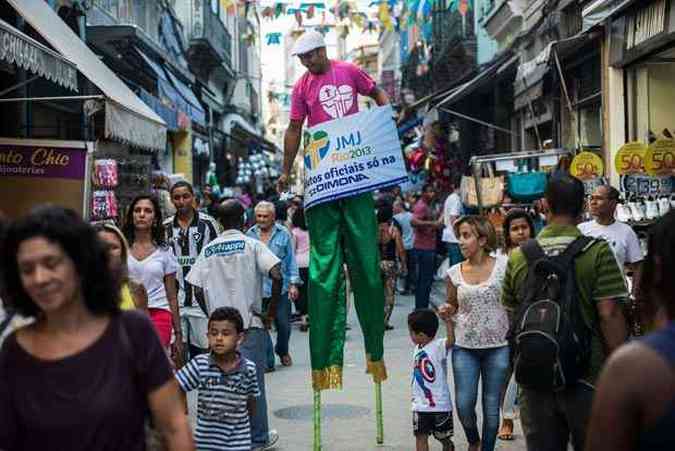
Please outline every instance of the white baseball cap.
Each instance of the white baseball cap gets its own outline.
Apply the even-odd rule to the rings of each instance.
[[[307,53],[317,48],[326,47],[326,44],[323,36],[320,32],[313,31],[303,33],[300,37],[296,42],[292,50],[292,56],[295,56]]]

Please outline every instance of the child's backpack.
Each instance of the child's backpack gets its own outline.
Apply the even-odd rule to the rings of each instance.
[[[519,294],[521,302],[509,335],[516,381],[524,388],[538,390],[561,390],[576,383],[585,373],[590,362],[592,332],[584,319],[580,304],[581,300],[576,281],[575,258],[589,248],[597,241],[593,238],[584,236],[576,239],[558,256],[547,256],[536,240],[531,239],[520,245],[528,264],[528,276]]]

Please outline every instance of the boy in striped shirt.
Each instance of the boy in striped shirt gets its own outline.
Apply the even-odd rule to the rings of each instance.
[[[257,382],[255,364],[241,356],[237,349],[244,336],[243,320],[238,310],[231,307],[217,308],[210,316],[207,333],[210,353],[198,355],[176,373],[176,378],[184,393],[198,388],[197,426],[195,432],[196,449],[200,451],[250,451],[252,446],[250,420],[255,408],[255,399],[260,394]]]

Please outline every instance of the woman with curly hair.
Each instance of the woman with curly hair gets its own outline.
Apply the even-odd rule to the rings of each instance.
[[[119,285],[114,273],[109,270],[107,252],[93,228],[71,210],[53,206],[38,208],[10,225],[0,252],[3,281],[9,306],[23,316],[35,318],[35,322],[12,333],[2,345],[0,358],[0,449],[18,451],[46,450],[93,451],[142,451],[145,447],[145,420],[148,411],[171,451],[195,449],[178,389],[165,354],[150,321],[137,311],[121,312],[119,306]]]
[[[157,198],[151,195],[140,195],[133,199],[128,209],[123,230],[130,246],[128,258],[129,276],[144,286],[148,295],[148,308],[151,319],[156,328],[163,346],[168,350],[171,344],[172,332],[175,337],[174,346],[175,363],[177,367],[182,366],[182,337],[177,294],[176,272],[180,269],[177,260],[171,249],[165,245],[161,211]]]

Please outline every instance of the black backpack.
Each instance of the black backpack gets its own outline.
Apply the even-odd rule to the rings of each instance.
[[[535,390],[558,391],[574,384],[585,375],[590,362],[592,332],[583,317],[580,304],[581,300],[576,281],[575,258],[589,248],[597,241],[593,238],[583,236],[576,239],[558,256],[547,256],[536,240],[531,239],[520,245],[527,260],[528,268],[527,278],[519,294],[521,301],[509,334],[515,378],[522,387]]]

